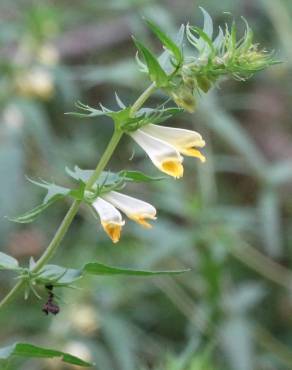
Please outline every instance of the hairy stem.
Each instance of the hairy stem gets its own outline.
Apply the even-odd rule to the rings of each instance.
[[[70,226],[78,210],[81,203],[80,201],[75,200],[70,207],[47,248],[34,267],[32,271],[35,273],[40,271],[51,259],[60,245]],[[94,172],[86,184],[86,190],[90,189],[97,180],[111,158],[123,134],[122,131],[115,129],[113,135],[100,160]],[[134,115],[143,105],[156,89],[155,84],[152,84],[139,96],[132,106],[131,111],[131,115]],[[0,302],[0,309],[14,298],[19,291],[25,286],[25,280],[20,280]]]

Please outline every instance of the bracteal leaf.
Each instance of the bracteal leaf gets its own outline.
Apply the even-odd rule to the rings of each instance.
[[[180,65],[181,64],[183,59],[183,55],[180,49],[172,39],[156,24],[153,21],[146,19],[147,24],[152,31],[159,39],[165,47],[167,49],[172,53],[175,58],[178,65]]]
[[[152,81],[156,83],[157,87],[167,87],[169,82],[168,81],[168,77],[166,73],[162,68],[159,63],[159,62],[149,49],[140,42],[137,39],[133,38],[134,42],[135,42],[136,46],[140,52],[142,54],[147,65],[149,76]]]

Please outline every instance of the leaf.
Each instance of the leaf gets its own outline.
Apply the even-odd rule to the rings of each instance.
[[[33,210],[28,211],[21,215],[16,217],[7,217],[10,221],[20,223],[28,223],[32,222],[36,219],[38,215],[60,198],[56,196],[46,203],[40,205],[32,209]]]
[[[55,286],[69,285],[80,278],[82,275],[82,271],[80,270],[67,268],[56,265],[45,265],[42,270],[38,273],[38,275],[36,279],[36,282],[40,284],[47,284],[51,283]]]
[[[167,275],[174,275],[179,274],[190,271],[189,269],[182,270],[164,271],[154,271],[138,270],[127,268],[123,268],[106,265],[98,262],[90,262],[92,263],[88,263],[83,267],[83,271],[86,273],[96,275],[121,275],[144,276]]]
[[[118,105],[121,109],[125,109],[126,107],[126,106],[121,100],[116,92],[115,93],[115,97]]]
[[[168,85],[168,77],[164,70],[163,70],[155,56],[153,55],[151,51],[140,42],[137,39],[133,38],[134,41],[136,46],[143,56],[147,65],[148,69],[149,76],[152,81],[156,83],[157,87],[167,87]]]
[[[134,182],[147,182],[158,181],[166,178],[164,177],[152,177],[147,175],[140,171],[131,171],[123,170],[118,173],[121,178],[125,179],[125,181]]]
[[[215,49],[212,41],[209,37],[204,31],[197,27],[194,26],[190,28],[200,36],[199,42],[200,41],[204,42],[204,50],[206,45],[208,46],[210,51],[215,52]],[[198,50],[202,53],[202,49],[203,50],[199,44],[197,46]]]
[[[68,195],[71,191],[71,189],[51,183],[41,180],[43,182],[38,182],[34,180],[28,178],[28,180],[32,183],[36,185],[44,188],[47,189],[47,194],[44,199],[42,203],[46,203],[56,196],[60,196],[62,197]]]
[[[171,55],[169,50],[167,48],[158,58],[158,60],[160,64],[166,72],[171,74],[173,71],[173,65],[171,62]],[[176,36],[174,41],[178,47],[182,49],[183,45],[185,30],[185,26],[182,24]]]
[[[152,31],[160,40],[165,47],[173,54],[176,59],[178,65],[182,64],[183,56],[181,50],[171,38],[167,36],[167,34],[163,32],[159,26],[152,21],[147,19],[146,22],[149,27]]]
[[[41,213],[55,202],[65,197],[66,196],[70,195],[76,199],[81,200],[83,199],[84,186],[81,186],[77,189],[72,189],[68,188],[51,183],[45,182],[47,181],[42,180],[42,182],[38,182],[34,180],[27,178],[30,182],[47,190],[47,193],[44,199],[42,204],[30,210],[19,216],[15,217],[7,217],[11,221],[21,223],[29,223],[34,221],[40,213]]]
[[[203,30],[206,35],[211,39],[213,34],[213,22],[211,16],[209,14],[203,7],[199,7],[202,12],[203,12],[204,20]]]
[[[15,270],[19,268],[19,264],[17,260],[11,256],[6,254],[2,252],[0,252],[0,270],[2,269],[11,270]]]
[[[50,349],[45,348],[26,343],[16,343],[6,347],[0,348],[0,360],[9,360],[11,357],[16,356],[32,358],[52,358],[59,357],[61,361],[71,364],[86,367],[91,367],[91,364],[77,357],[61,351]]]
[[[86,118],[84,117],[90,118],[98,116],[106,115],[107,112],[103,110],[96,109],[89,106],[78,101],[78,102],[75,103],[75,106],[79,109],[84,111],[88,113],[70,112],[64,113],[67,115],[69,115],[77,117]]]

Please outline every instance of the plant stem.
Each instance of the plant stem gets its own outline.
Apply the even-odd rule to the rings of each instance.
[[[51,259],[55,253],[67,232],[82,202],[75,200],[70,207],[47,248],[32,270],[35,273],[39,272]],[[122,131],[115,129],[113,135],[104,152],[94,172],[86,184],[85,190],[89,190],[97,180],[108,163],[116,148],[123,134]],[[156,88],[155,84],[152,84],[139,96],[132,106],[131,111],[132,116],[140,109]],[[20,280],[0,302],[0,309],[14,298],[17,293],[25,286],[25,280]]]
[[[134,103],[132,106],[131,111],[131,116],[135,114],[143,105],[145,102],[157,88],[155,84],[156,83],[152,83],[138,98]]]

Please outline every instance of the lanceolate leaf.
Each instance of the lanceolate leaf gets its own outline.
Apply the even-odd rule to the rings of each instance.
[[[77,357],[61,351],[50,349],[45,348],[26,343],[16,343],[6,347],[0,348],[0,360],[8,360],[13,357],[16,356],[31,358],[53,358],[57,357],[62,361],[69,364],[76,365],[84,367],[91,367],[91,364]]]
[[[36,207],[29,211],[28,211],[21,215],[16,217],[8,217],[9,220],[14,222],[21,223],[29,223],[34,221],[40,213],[41,213],[47,208],[60,198],[61,197],[56,196],[55,197],[51,199],[46,203],[40,205]]]
[[[47,265],[38,273],[34,279],[35,282],[42,285],[51,284],[55,286],[66,286],[70,285],[87,274],[94,275],[108,275],[106,276],[114,275],[137,276],[145,276],[168,275],[175,275],[184,273],[190,271],[189,269],[177,270],[168,270],[156,271],[136,269],[119,267],[115,267],[98,262],[91,262],[86,264],[80,269],[74,269],[66,268],[61,266],[53,265]]]
[[[34,221],[38,216],[41,213],[55,202],[65,197],[71,195],[74,199],[83,200],[84,185],[82,184],[77,188],[72,190],[72,189],[57,185],[53,183],[49,183],[44,181],[40,182],[33,180],[29,179],[29,181],[38,186],[45,188],[47,192],[42,204],[41,204],[19,216],[15,217],[7,217],[11,221],[21,223],[29,223]]]
[[[121,275],[144,276],[167,275],[174,275],[183,273],[191,270],[186,269],[184,270],[162,271],[155,271],[139,270],[127,268],[123,268],[106,265],[98,262],[92,262],[87,264],[83,267],[83,271],[86,273],[96,275]]]
[[[152,81],[156,83],[157,87],[167,87],[168,85],[168,77],[167,75],[160,65],[157,59],[147,47],[146,47],[140,42],[134,38],[133,38],[137,48],[143,56],[147,65],[149,76]]]
[[[0,252],[0,270],[3,269],[13,270],[17,270],[19,267],[18,261],[14,258],[11,256],[4,253]]]
[[[88,105],[84,104],[80,102],[78,102],[74,105],[81,110],[85,111],[87,113],[72,112],[68,112],[64,114],[71,115],[77,117],[83,118],[87,117],[94,117],[99,116],[106,115],[107,112],[103,111],[105,110],[101,110],[94,108],[93,108]]]
[[[181,51],[174,41],[161,30],[159,26],[156,25],[153,21],[147,20],[146,21],[149,27],[152,31],[160,40],[165,47],[172,53],[175,58],[177,62],[177,64],[181,64],[183,59],[183,56]]]
[[[65,196],[69,194],[71,190],[71,189],[57,185],[56,184],[47,182],[42,180],[42,182],[38,182],[34,180],[30,179],[27,179],[31,182],[36,185],[44,188],[47,189],[47,194],[44,199],[42,203],[46,203],[52,199],[56,196]]]

